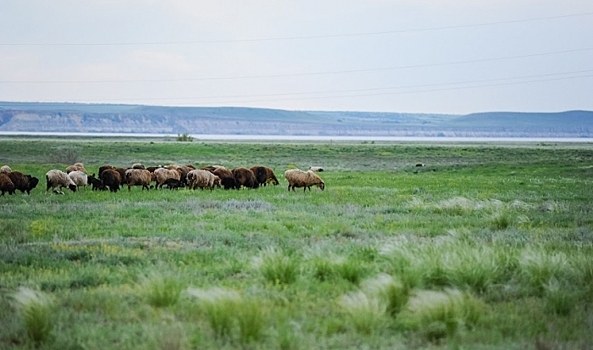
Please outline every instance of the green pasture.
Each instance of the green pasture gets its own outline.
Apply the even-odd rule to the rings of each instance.
[[[399,143],[177,142],[173,140],[139,140],[0,138],[0,164],[41,178],[33,193],[0,196],[0,349],[344,349],[377,348],[394,349],[589,349],[593,336],[593,144]],[[263,165],[273,168],[281,184],[256,189],[200,191],[123,189],[116,193],[81,190],[60,195],[46,192],[44,174],[52,168],[63,169],[80,160],[91,174],[102,165],[130,166],[138,161],[146,165],[192,164],[198,167],[215,164],[232,167]],[[288,192],[283,172],[291,167],[305,168],[322,165],[326,190]]]

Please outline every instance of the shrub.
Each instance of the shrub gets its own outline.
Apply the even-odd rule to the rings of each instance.
[[[176,140],[180,142],[191,142],[195,139],[192,136],[187,133],[182,133],[184,134],[178,134]]]
[[[32,290],[28,288],[22,287],[13,295],[18,310],[23,320],[27,336],[35,343],[43,343],[49,340],[53,327],[51,316],[53,309],[53,305],[49,297],[42,292]]]

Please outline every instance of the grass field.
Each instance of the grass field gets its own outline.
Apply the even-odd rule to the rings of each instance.
[[[442,349],[591,349],[593,323],[593,144],[500,144],[248,143],[96,140],[24,139],[0,139],[0,164],[42,179],[31,195],[0,196],[0,349],[171,349],[234,348],[257,349],[365,348]],[[60,195],[46,193],[44,174],[52,168],[62,169],[78,160],[92,173],[105,163],[125,167],[139,161],[147,165],[168,164],[223,165],[229,168],[262,164],[273,168],[282,184],[251,190],[211,191],[125,189],[116,193],[81,190]],[[322,166],[326,190],[288,192],[282,174],[287,168]]]

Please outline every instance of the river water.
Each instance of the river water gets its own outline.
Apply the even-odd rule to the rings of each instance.
[[[330,142],[334,141],[338,142],[342,141],[393,142],[404,142],[408,141],[413,142],[544,142],[567,143],[593,143],[593,138],[555,137],[441,137],[387,136],[318,136],[296,135],[248,135],[206,134],[190,134],[194,141],[207,140],[230,141],[323,141]],[[109,137],[138,138],[177,138],[177,134],[128,133],[89,133],[67,132],[42,132],[0,131],[0,136],[35,136],[48,137],[55,136],[64,137],[68,136],[79,137]]]

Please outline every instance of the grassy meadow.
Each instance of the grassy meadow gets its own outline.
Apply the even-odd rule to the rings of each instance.
[[[317,349],[376,348],[395,349],[590,349],[593,331],[593,144],[385,143],[176,142],[172,140],[136,140],[0,138],[0,164],[38,177],[41,183],[28,195],[0,196],[0,349]],[[45,173],[52,168],[64,169],[78,160],[93,174],[101,165],[162,164],[224,165],[228,168],[258,165],[272,166],[281,184],[252,190],[208,191],[123,189],[116,193],[81,190],[60,195],[45,192]],[[326,190],[288,192],[283,172],[290,167],[322,166]]]

